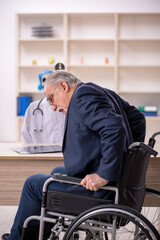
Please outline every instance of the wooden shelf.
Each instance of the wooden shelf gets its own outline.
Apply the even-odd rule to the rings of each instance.
[[[84,82],[91,81],[104,87],[109,88],[115,91],[127,101],[135,106],[144,105],[155,105],[160,109],[160,103],[159,99],[160,91],[160,13],[85,13],[21,13],[17,15],[17,32],[16,36],[17,54],[16,68],[17,84],[17,96],[30,94],[33,98],[33,100],[37,100],[43,93],[37,90],[39,82],[38,77],[39,73],[45,69],[54,70],[54,67],[57,62],[63,62],[67,70],[72,72]],[[45,23],[52,26],[54,35],[50,38],[42,38],[32,37],[31,28]],[[147,130],[149,134],[153,131],[158,130],[160,125],[160,117],[149,117],[147,123]],[[55,62],[52,66],[48,64],[48,58],[54,58]],[[32,65],[33,60],[37,60],[37,65]],[[108,64],[105,64],[105,58],[108,58]],[[19,132],[21,125],[19,124]]]
[[[37,90],[27,90],[29,91],[25,90],[18,90],[17,93],[20,94],[44,94],[44,92]]]
[[[117,65],[118,68],[160,68],[160,65]]]
[[[100,38],[89,39],[91,38],[83,38],[85,39],[81,38],[76,38],[78,39],[71,38],[73,39],[69,38],[71,39],[66,39],[71,42],[72,40],[73,42],[76,41],[74,42],[79,41],[83,41],[81,42],[86,41],[92,41],[90,42],[94,41],[101,42],[102,41],[106,41],[104,42],[109,41],[110,42],[111,40],[111,42],[115,41],[115,39],[111,39],[107,38],[106,39],[104,38],[98,39]]]
[[[153,121],[151,120],[156,121],[160,121],[160,116],[146,116],[146,120],[148,121],[150,120]]]
[[[99,65],[101,64],[97,65],[99,64],[95,65],[90,65],[80,64],[74,65],[70,64],[66,66],[71,67],[75,68],[73,67],[78,68],[114,68],[114,65],[105,64],[103,65]]]
[[[53,69],[54,68],[54,64],[52,65],[20,65],[17,67],[21,68],[25,68],[23,69],[28,68],[34,68],[32,69],[37,68],[49,69]]]
[[[124,94],[126,93],[129,94],[160,94],[160,90],[158,91],[154,90],[156,91],[149,91],[137,90],[131,89],[133,90],[118,90],[117,88],[117,92],[120,94]]]
[[[17,39],[17,41],[22,42],[57,42],[62,41],[63,43],[64,39],[52,38],[29,38],[27,39]]]
[[[154,41],[152,42],[156,41],[160,41],[160,38],[155,39],[157,38],[141,38],[137,39],[139,38],[135,39],[137,38],[133,39],[135,38],[129,39],[130,38],[126,39],[125,38],[123,39],[117,39],[117,41],[125,41],[123,42],[127,41],[125,42],[130,41],[128,42],[133,41],[133,42],[136,41],[134,42],[138,41],[136,42],[141,41],[145,41],[143,42],[148,41]]]
[[[22,120],[24,120],[24,116],[17,116],[17,119],[21,121]]]

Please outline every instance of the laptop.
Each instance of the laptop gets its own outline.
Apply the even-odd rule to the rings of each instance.
[[[32,154],[47,153],[53,153],[62,152],[62,146],[60,145],[30,145],[28,146],[13,148],[10,149],[21,154]]]

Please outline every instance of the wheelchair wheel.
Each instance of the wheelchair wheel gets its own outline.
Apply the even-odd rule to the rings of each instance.
[[[150,202],[149,203],[145,205],[142,209],[141,214],[143,215],[152,223],[159,233],[160,235],[160,191],[152,189],[147,188],[146,191],[147,195],[146,193],[145,199]],[[157,207],[156,204],[158,199],[159,204]]]
[[[84,240],[124,240],[128,239],[139,240],[156,240],[160,239],[160,235],[151,223],[142,215],[136,211],[130,208],[122,206],[116,205],[102,205],[95,208],[89,210],[81,214],[72,222],[64,236],[63,240],[69,240],[74,239],[74,234],[78,232],[80,237],[75,239]]]

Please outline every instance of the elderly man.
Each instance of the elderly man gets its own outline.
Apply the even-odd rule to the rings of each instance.
[[[52,172],[59,172],[68,174],[70,176],[76,176],[82,178],[81,185],[75,189],[70,187],[69,190],[63,186],[61,188],[53,182],[50,187],[52,190],[69,191],[91,196],[109,198],[108,192],[96,191],[104,185],[108,184],[113,185],[117,184],[120,178],[121,168],[123,161],[124,154],[129,144],[134,141],[144,141],[145,133],[145,118],[134,106],[130,106],[127,102],[122,99],[113,91],[101,87],[92,83],[82,83],[77,77],[70,73],[65,71],[58,71],[49,75],[46,87],[47,101],[52,107],[53,111],[57,110],[66,112],[65,128],[63,144],[63,153],[65,166],[55,170]],[[18,211],[10,235],[3,235],[2,239],[15,240],[20,240],[23,223],[28,216],[40,214],[40,210],[42,195],[42,187],[44,183],[51,175],[37,174],[27,179],[24,185]]]

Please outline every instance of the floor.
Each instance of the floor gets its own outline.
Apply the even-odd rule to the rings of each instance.
[[[15,215],[17,210],[17,206],[0,206],[0,238],[1,240],[1,235],[5,233],[9,233],[14,220]],[[144,212],[147,211],[147,217],[152,223],[152,219],[155,223],[155,217],[158,220],[157,225],[157,229],[159,229],[160,223],[160,213],[159,215],[160,208],[150,208],[150,211],[148,211],[148,208],[143,208],[142,215],[143,213],[146,217],[146,213]],[[61,239],[60,237],[61,240],[63,238],[63,234]],[[145,211],[143,210],[145,209]]]
[[[1,240],[1,236],[5,233],[10,233],[10,230],[12,226],[17,210],[18,207],[16,206],[0,206],[0,238]],[[60,236],[60,240],[62,239]]]
[[[17,206],[0,206],[0,238],[1,240],[1,235],[5,233],[9,233],[14,220],[15,215],[17,210]]]

